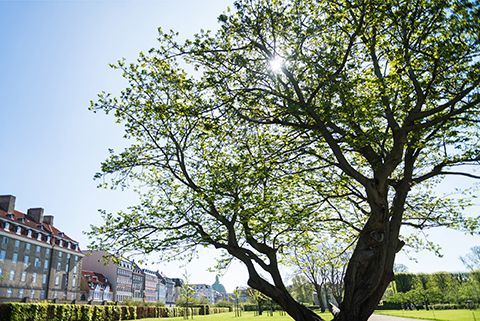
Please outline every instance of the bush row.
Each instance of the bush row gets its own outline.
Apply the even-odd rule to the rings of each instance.
[[[180,307],[166,308],[168,307],[114,306],[103,306],[41,303],[8,303],[0,305],[0,316],[2,316],[2,321],[111,321],[130,320],[146,318],[156,318],[177,317],[187,315],[199,315],[228,312],[230,308],[221,308],[205,306],[184,308]]]

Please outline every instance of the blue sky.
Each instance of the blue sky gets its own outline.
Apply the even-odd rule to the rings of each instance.
[[[117,210],[136,202],[132,193],[97,189],[92,177],[107,154],[107,148],[123,146],[122,131],[110,118],[88,111],[89,102],[101,90],[118,92],[124,84],[118,72],[111,70],[107,65],[123,57],[133,61],[140,51],[155,47],[157,28],[174,29],[187,36],[201,29],[216,28],[216,17],[234,1],[228,0],[163,0],[153,1],[0,1],[0,119],[2,131],[0,142],[2,171],[0,183],[0,193],[17,195],[17,209],[24,211],[31,207],[44,207],[47,213],[55,215],[55,224],[85,246],[88,240],[82,233],[91,224],[100,223],[96,209]],[[478,237],[467,237],[457,232],[438,231],[431,234],[444,248],[445,258],[439,259],[422,252],[418,263],[409,262],[402,254],[399,260],[413,271],[462,270],[458,256],[467,252],[469,247],[480,243]],[[213,283],[215,274],[204,271],[213,263],[205,251],[195,263],[188,266],[191,282]],[[223,282],[230,292],[235,286],[247,282],[242,266],[235,265],[223,276]],[[171,276],[182,276],[177,264],[162,264],[158,267]]]

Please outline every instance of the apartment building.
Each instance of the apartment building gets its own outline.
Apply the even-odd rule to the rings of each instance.
[[[157,279],[157,301],[164,304],[166,303],[167,290],[166,283],[166,278],[161,273],[157,271],[156,273]]]
[[[157,294],[158,280],[159,282],[156,272],[147,269],[143,269],[144,279],[144,298],[145,302],[157,302]]]
[[[144,280],[145,278],[143,270],[135,263],[133,263],[132,280],[132,293],[133,297],[131,298],[135,301],[143,301],[144,299]]]
[[[111,285],[107,278],[103,274],[91,271],[82,271],[82,278],[80,287],[81,291],[81,301],[92,301],[96,302],[111,301],[113,300],[113,294],[111,291]]]
[[[82,260],[83,256],[78,243],[54,226],[54,217],[50,215],[44,215],[44,208],[29,208],[26,214],[16,210],[15,205],[16,198],[12,195],[0,195],[0,299],[22,299],[27,298],[41,300],[45,299],[74,300],[79,299],[80,291],[79,287]]]
[[[91,251],[86,253],[82,264],[84,271],[92,271],[103,274],[109,281],[111,285],[111,289],[113,293],[113,300],[118,301],[133,300],[133,279],[134,263],[125,259],[118,259],[114,258],[108,253],[104,251]]]
[[[208,303],[212,304],[215,303],[215,292],[216,292],[212,287],[211,285],[205,284],[191,284],[190,286],[193,288],[194,292],[194,296],[196,299],[201,300],[206,299]]]

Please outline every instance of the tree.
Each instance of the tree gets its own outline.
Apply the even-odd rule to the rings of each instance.
[[[337,243],[331,242],[327,239],[320,239],[315,242],[313,241],[302,247],[293,247],[293,252],[287,259],[295,268],[297,272],[305,277],[315,290],[322,312],[330,308],[329,303],[337,305],[341,302],[344,288],[343,280],[350,255],[349,248],[352,244],[343,244],[337,239]],[[326,300],[326,307],[324,304],[324,296]]]
[[[193,311],[191,307],[193,304],[197,303],[195,297],[195,290],[191,285],[189,281],[189,274],[185,271],[183,275],[184,281],[181,287],[180,295],[177,301],[176,300],[176,305],[184,307],[184,311],[183,316],[184,320],[189,318],[189,314],[191,314],[191,318],[193,319]]]
[[[289,291],[296,300],[305,304],[309,305],[313,304],[314,287],[312,285],[309,281],[304,275],[300,274],[295,274],[292,279],[292,283],[289,287]]]
[[[243,262],[249,271],[249,285],[275,300],[296,320],[319,320],[318,316],[298,303],[288,294],[278,269],[278,255],[306,231],[354,234],[356,242],[344,279],[345,289],[337,321],[367,321],[394,275],[393,266],[396,254],[404,245],[399,229],[405,225],[421,229],[442,226],[478,233],[478,220],[462,216],[463,211],[470,203],[466,192],[461,192],[465,197],[442,197],[432,192],[443,177],[454,175],[476,179],[480,178],[465,169],[465,165],[476,165],[480,161],[479,118],[479,7],[476,0],[433,1],[365,0],[360,1],[238,0],[233,11],[219,16],[221,27],[217,32],[202,32],[181,44],[173,34],[160,32],[158,48],[140,56],[136,65],[118,64],[129,84],[118,99],[103,93],[92,108],[115,112],[116,119],[126,125],[126,137],[135,142],[125,152],[112,156],[102,167],[103,174],[114,174],[114,185],[121,186],[134,179],[144,188],[142,204],[116,216],[106,214],[107,225],[93,229],[105,246],[146,251],[177,249],[182,246],[213,245]],[[256,268],[264,269],[272,280],[262,278]],[[194,72],[188,73],[180,68],[186,64],[193,66]]]
[[[408,267],[406,265],[402,264],[394,264],[393,271],[396,273],[407,273],[408,271]]]
[[[252,288],[248,288],[247,291],[249,298],[251,298],[257,306],[257,311],[258,315],[262,315],[263,313],[263,306],[265,302],[268,302],[269,298],[262,293]]]
[[[470,249],[470,253],[469,253],[464,256],[460,257],[460,258],[462,262],[468,269],[473,270],[471,271],[480,269],[480,246],[475,246]]]

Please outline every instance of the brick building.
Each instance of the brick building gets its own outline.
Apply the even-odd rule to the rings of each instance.
[[[83,255],[77,242],[73,240],[54,226],[54,217],[50,215],[44,215],[44,208],[31,208],[25,214],[15,209],[15,197],[11,195],[1,195],[0,201],[0,298],[9,300],[29,298],[34,299],[45,299],[74,300],[79,299],[80,293],[80,278],[82,259]]]

